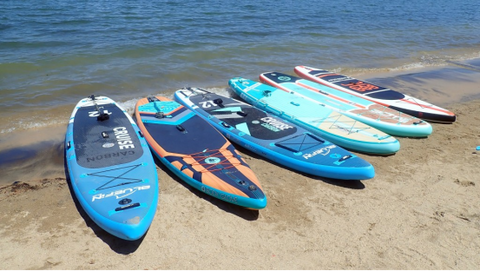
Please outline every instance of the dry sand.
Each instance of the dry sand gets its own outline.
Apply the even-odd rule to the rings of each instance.
[[[268,207],[259,211],[246,210],[212,198],[189,187],[159,165],[160,194],[157,214],[146,236],[137,242],[126,242],[109,235],[92,222],[75,203],[64,175],[60,174],[55,178],[31,180],[18,176],[20,182],[0,188],[0,237],[0,269],[478,269],[480,265],[480,151],[475,150],[480,144],[480,99],[446,106],[457,114],[457,122],[450,125],[433,123],[434,132],[430,137],[421,139],[400,138],[401,150],[395,155],[385,157],[357,154],[372,163],[376,170],[376,178],[364,181],[338,181],[308,176],[282,168],[242,149],[240,151],[258,176],[268,197]]]

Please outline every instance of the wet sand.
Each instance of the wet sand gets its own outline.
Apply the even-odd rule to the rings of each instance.
[[[0,201],[2,208],[0,223],[0,260],[2,269],[477,269],[480,265],[480,178],[480,151],[475,150],[480,144],[480,72],[455,65],[443,68],[418,70],[408,73],[386,76],[361,75],[357,77],[393,88],[444,107],[457,114],[457,122],[450,124],[433,124],[434,133],[426,139],[400,138],[401,148],[397,154],[385,157],[357,154],[373,164],[376,171],[375,179],[360,181],[340,181],[308,176],[273,164],[243,149],[239,149],[259,178],[268,197],[268,207],[259,211],[248,210],[217,200],[189,187],[158,163],[160,191],[157,215],[145,237],[137,242],[122,241],[106,233],[91,221],[76,203],[67,183],[63,165],[63,140],[66,124],[7,136],[0,141],[0,169],[3,175],[0,184]]]

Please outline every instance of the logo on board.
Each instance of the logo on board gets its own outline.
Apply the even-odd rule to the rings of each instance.
[[[283,122],[277,119],[270,117],[264,117],[260,119],[263,123],[261,125],[266,128],[275,132],[284,131],[282,130],[290,129],[294,128],[294,127]],[[251,122],[255,124],[261,123],[257,120],[253,121]]]
[[[96,119],[99,115],[99,111],[90,111],[89,113],[88,111],[88,116],[91,117],[95,117]],[[103,110],[103,114],[107,114],[110,115],[113,113],[108,111],[109,110]]]
[[[292,79],[290,77],[286,76],[279,76],[278,79],[282,81],[289,81]]]
[[[221,162],[221,159],[216,157],[209,157],[205,159],[204,162],[208,164],[217,164]]]
[[[302,156],[306,159],[307,159],[311,158],[315,156],[320,155],[325,156],[329,154],[332,149],[336,148],[336,146],[334,145],[329,145],[329,146],[318,149],[310,153],[307,153]]]

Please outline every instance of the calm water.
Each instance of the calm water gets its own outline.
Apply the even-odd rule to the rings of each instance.
[[[370,70],[407,69],[413,67],[444,64],[448,61],[458,61],[480,57],[480,0],[413,0],[407,1],[349,0],[327,1],[282,0],[274,1],[250,0],[235,1],[227,0],[194,1],[98,0],[93,1],[71,0],[16,0],[12,1],[2,0],[0,4],[0,108],[2,115],[0,122],[0,135],[67,122],[74,105],[82,98],[92,94],[110,96],[131,110],[136,99],[152,94],[163,94],[170,97],[176,89],[186,86],[225,89],[230,77],[239,76],[256,79],[259,73],[274,70],[291,73],[295,65],[308,65],[351,72]]]

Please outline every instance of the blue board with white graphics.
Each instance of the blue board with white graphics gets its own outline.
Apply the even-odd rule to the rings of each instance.
[[[400,144],[397,139],[375,128],[344,115],[327,107],[305,98],[268,85],[239,77],[229,80],[229,85],[242,99],[259,108],[291,122],[335,144],[350,150],[373,154],[386,155],[393,154],[399,150]]]
[[[226,136],[230,140],[280,165],[302,172],[317,176],[337,179],[354,180],[369,179],[374,177],[374,168],[370,163],[350,152],[296,125],[243,102],[198,88],[187,88],[176,91],[175,99],[196,112]]]
[[[152,223],[157,208],[158,196],[158,180],[156,166],[146,141],[131,117],[118,104],[108,97],[102,96],[92,96],[78,102],[71,116],[67,129],[65,140],[65,158],[72,188],[75,196],[83,209],[96,224],[109,233],[121,239],[132,241],[137,240],[143,237]]]

